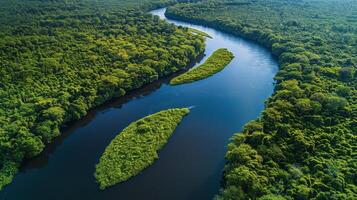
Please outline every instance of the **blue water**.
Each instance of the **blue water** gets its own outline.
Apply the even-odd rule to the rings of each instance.
[[[149,85],[122,98],[115,100],[89,112],[88,116],[64,129],[62,135],[49,145],[41,155],[25,163],[23,167],[12,183],[0,192],[0,199],[13,200],[77,200],[81,199],[92,200],[140,200],[144,199],[163,200],[190,200],[211,199],[218,192],[225,160],[226,145],[233,134],[240,131],[245,123],[258,117],[264,106],[264,101],[272,94],[274,85],[273,78],[277,71],[277,63],[268,50],[252,42],[206,27],[166,19],[164,15],[165,9],[159,9],[151,12],[161,18],[177,25],[194,28],[208,33],[213,39],[207,38],[205,56],[201,63],[217,48],[228,48],[235,56],[234,60],[222,71],[211,77],[194,83],[177,86],[170,86],[167,79]],[[103,191],[99,190],[93,175],[96,164],[105,148],[116,135],[130,123],[145,116],[167,108],[184,107],[193,106],[191,112],[180,124],[164,149],[159,153],[160,159],[139,175],[126,182],[107,189]]]

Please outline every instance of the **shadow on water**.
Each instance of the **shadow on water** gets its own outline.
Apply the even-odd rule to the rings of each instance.
[[[35,169],[39,169],[47,165],[49,160],[49,156],[55,152],[56,147],[60,146],[65,139],[77,129],[86,125],[92,121],[95,118],[97,114],[110,108],[116,108],[120,109],[125,103],[129,102],[134,99],[144,97],[149,95],[153,92],[157,90],[164,84],[168,84],[172,78],[184,73],[201,61],[205,56],[204,52],[197,57],[194,61],[190,62],[186,68],[175,73],[161,78],[151,83],[145,85],[137,89],[127,92],[127,94],[121,97],[116,98],[109,100],[103,104],[96,107],[87,112],[87,114],[80,119],[72,122],[67,123],[64,128],[61,129],[61,135],[55,138],[51,143],[47,144],[44,150],[37,156],[28,160],[24,160],[20,169],[20,173],[24,173],[28,170]]]
[[[164,15],[165,9],[159,9],[151,12],[168,22],[206,32],[214,38],[206,40],[205,54],[200,57],[197,62],[201,63],[218,48],[228,48],[235,56],[231,63],[222,71],[206,79],[189,84],[171,86],[167,84],[171,77],[166,77],[129,93],[125,96],[110,101],[90,111],[81,120],[70,123],[62,131],[62,135],[46,147],[43,153],[33,159],[25,161],[20,173],[15,177],[13,183],[4,188],[0,193],[0,200],[64,200],[75,200],[79,199],[94,200],[139,200],[144,199],[167,200],[204,200],[211,199],[218,192],[225,160],[226,146],[233,133],[239,132],[244,124],[258,116],[264,107],[264,101],[272,94],[274,87],[273,80],[278,68],[277,62],[268,50],[250,41],[206,27],[167,19]],[[169,108],[194,106],[188,115],[177,128],[167,144],[159,153],[160,159],[137,176],[103,191],[99,190],[94,177],[95,165],[106,147],[115,136],[130,123],[155,112]]]

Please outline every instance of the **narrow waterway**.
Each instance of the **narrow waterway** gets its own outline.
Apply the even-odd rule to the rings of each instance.
[[[229,139],[235,132],[239,132],[244,124],[258,116],[264,107],[264,102],[273,92],[273,78],[278,68],[278,64],[268,50],[254,43],[220,31],[210,28],[168,19],[164,16],[165,9],[159,9],[150,12],[171,23],[186,27],[191,27],[206,32],[214,38],[207,39],[205,56],[201,63],[217,48],[227,48],[235,54],[235,58],[223,71],[207,79],[190,84],[171,86],[167,84],[168,80],[161,80],[129,94],[129,95],[106,104],[92,111],[83,119],[71,125],[63,131],[63,135],[50,145],[46,149],[41,155],[27,162],[11,184],[3,189],[0,193],[1,200],[100,200],[140,200],[144,199],[167,200],[204,200],[211,199],[218,192],[224,163],[224,157]],[[163,150],[159,152],[160,159],[139,175],[122,184],[100,191],[93,175],[96,163],[106,147],[117,134],[130,123],[147,115],[164,109],[193,106],[191,112],[181,123]]]

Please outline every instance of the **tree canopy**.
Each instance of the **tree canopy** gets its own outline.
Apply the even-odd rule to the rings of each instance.
[[[23,159],[32,157],[39,154],[48,142],[60,134],[60,128],[69,121],[78,119],[85,115],[88,110],[112,98],[122,96],[128,91],[156,80],[160,77],[170,74],[184,68],[204,50],[204,38],[187,30],[162,21],[158,17],[145,13],[149,9],[169,4],[173,1],[161,0],[109,0],[101,1],[87,0],[83,1],[73,0],[30,0],[0,0],[0,189],[4,185],[9,183]]]
[[[275,92],[267,101],[261,117],[247,124],[242,132],[233,136],[228,147],[222,189],[216,199],[342,199],[357,199],[357,158],[355,153],[357,146],[357,88],[356,74],[357,62],[357,0],[340,1],[334,0],[299,1],[285,0],[205,0],[198,3],[179,4],[169,8],[165,14],[169,17],[206,25],[255,41],[269,48],[279,61],[280,69],[275,78],[276,82]]]

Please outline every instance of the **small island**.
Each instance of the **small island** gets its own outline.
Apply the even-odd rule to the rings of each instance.
[[[188,28],[189,32],[199,35],[203,37],[211,38],[212,40],[212,37],[208,34],[202,31],[192,28]]]
[[[127,180],[132,177],[138,174],[147,167],[151,165],[158,158],[158,151],[165,145],[177,126],[181,121],[189,112],[189,108],[178,108],[174,109],[169,109],[155,113],[132,123],[113,139],[109,145],[105,150],[98,163],[96,166],[95,177],[99,183],[100,189],[104,189],[108,187]]]
[[[224,48],[220,48],[213,53],[203,64],[191,70],[172,79],[170,82],[171,85],[177,85],[186,83],[190,83],[199,80],[204,79],[224,69],[231,61],[234,57],[233,53]]]

